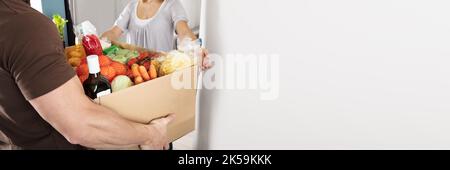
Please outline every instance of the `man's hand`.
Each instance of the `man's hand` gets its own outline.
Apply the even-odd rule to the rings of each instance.
[[[153,139],[144,145],[141,145],[140,148],[144,150],[165,150],[169,149],[169,142],[167,134],[167,128],[170,123],[175,119],[175,115],[171,114],[164,118],[158,119],[157,119],[151,122],[147,127],[151,130],[156,131],[152,134],[156,134],[158,135],[153,135]]]

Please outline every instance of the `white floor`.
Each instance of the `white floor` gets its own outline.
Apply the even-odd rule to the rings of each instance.
[[[174,150],[195,150],[195,139],[197,138],[197,134],[195,131],[191,133],[182,138],[181,138],[173,143]]]

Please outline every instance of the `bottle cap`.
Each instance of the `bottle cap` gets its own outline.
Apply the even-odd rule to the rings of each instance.
[[[91,74],[95,74],[100,72],[100,70],[99,57],[96,55],[91,55],[87,57],[87,62],[90,75]]]

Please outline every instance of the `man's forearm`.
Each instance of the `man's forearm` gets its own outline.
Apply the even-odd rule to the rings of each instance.
[[[152,144],[156,141],[161,140],[163,135],[153,126],[140,124],[129,121],[121,117],[116,113],[108,109],[94,103],[84,95],[82,86],[78,78],[75,75],[72,79],[56,89],[36,99],[30,100],[30,104],[34,107],[41,117],[48,122],[72,144],[79,144],[90,148],[107,149],[117,149],[126,148],[143,144]]]
[[[76,139],[80,140],[75,142],[86,147],[101,149],[105,149],[112,148],[116,149],[127,148],[144,144],[152,140],[152,135],[159,135],[158,132],[153,129],[149,126],[146,126],[142,124],[132,122],[124,119],[115,113],[105,108],[100,106],[94,105],[88,109],[84,110],[87,118],[82,127],[83,132],[79,134],[82,134]]]

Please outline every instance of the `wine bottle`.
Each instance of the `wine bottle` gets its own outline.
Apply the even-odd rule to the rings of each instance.
[[[87,57],[87,61],[89,72],[89,76],[87,80],[83,83],[83,87],[86,95],[92,99],[96,99],[96,98],[110,94],[112,92],[111,88],[112,89],[110,84],[108,80],[100,74],[101,69],[100,71],[99,57],[96,55],[91,55]]]

